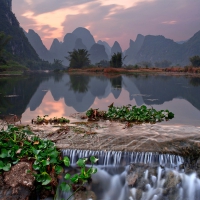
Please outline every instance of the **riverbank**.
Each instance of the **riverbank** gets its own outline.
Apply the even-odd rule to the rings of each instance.
[[[102,74],[106,76],[116,74],[120,75],[121,74],[133,75],[134,74],[140,74],[149,75],[147,74],[154,75],[164,75],[187,76],[195,76],[200,77],[200,68],[198,68],[188,67],[185,71],[183,67],[179,67],[163,68],[135,68],[137,69],[131,68],[109,68],[93,67],[91,68],[75,69],[71,68],[67,70],[63,70],[66,72],[70,74],[92,74],[90,75],[97,74]]]
[[[77,74],[98,75],[98,74],[102,75],[102,74],[106,76],[121,75],[125,74],[126,75],[141,75],[139,74],[148,75],[155,75],[184,76],[200,77],[200,68],[190,67],[179,67],[159,68],[154,67],[152,68],[141,68],[143,67],[137,68],[112,68],[108,67],[104,68],[100,67],[87,67],[89,68],[85,68],[79,69],[71,68],[63,70],[59,70],[55,71],[51,70],[29,70],[28,68],[16,69],[8,70],[1,72],[0,70],[0,76],[3,77],[24,75],[38,73],[60,73]]]

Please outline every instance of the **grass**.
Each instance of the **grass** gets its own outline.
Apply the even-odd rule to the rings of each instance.
[[[188,73],[192,73],[199,74],[200,72],[200,67],[186,66],[184,67],[172,67],[163,69],[163,71],[168,72],[177,72]]]
[[[142,73],[146,72],[149,73],[153,73],[162,72],[162,69],[156,68],[137,68],[139,69],[133,68],[116,68],[108,67],[104,68],[100,67],[84,67],[86,68],[77,69],[71,68],[66,71],[69,73],[75,73],[79,72],[84,73],[102,73],[106,75],[107,74],[125,74]]]

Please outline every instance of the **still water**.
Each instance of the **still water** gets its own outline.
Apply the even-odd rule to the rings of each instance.
[[[22,122],[30,122],[31,120],[39,115],[49,115],[49,117],[65,117],[77,112],[84,112],[91,108],[98,108],[102,110],[107,110],[108,107],[113,101],[115,106],[120,106],[129,104],[138,106],[145,105],[148,107],[152,107],[158,110],[163,109],[167,109],[175,114],[175,118],[172,120],[164,123],[178,125],[189,125],[200,126],[200,77],[171,76],[159,75],[136,75],[128,76],[124,75],[120,76],[107,77],[102,75],[95,76],[81,75],[57,74],[32,74],[34,75],[24,77],[0,78],[0,108],[1,116],[5,116],[11,114],[15,114],[20,117]]]

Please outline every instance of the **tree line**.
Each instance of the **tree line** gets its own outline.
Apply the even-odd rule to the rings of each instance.
[[[68,60],[69,60],[69,67],[72,68],[81,68],[90,66],[90,61],[89,57],[90,55],[87,50],[83,49],[79,49],[77,50],[73,50],[72,52],[68,52],[69,54],[69,56],[68,57],[64,57]],[[108,66],[115,68],[120,68],[123,66],[123,62],[126,57],[123,58],[122,53],[120,52],[116,53],[115,53],[111,56],[111,60],[109,61],[103,60],[96,64],[99,66],[105,67]],[[196,67],[200,67],[200,56],[196,55],[194,56],[189,58],[190,62],[191,62],[192,66]],[[165,61],[156,62],[155,65],[157,67],[165,68],[170,66],[172,64],[170,61],[164,60]],[[150,63],[148,62],[143,62],[142,65],[144,65],[146,67],[151,67]]]

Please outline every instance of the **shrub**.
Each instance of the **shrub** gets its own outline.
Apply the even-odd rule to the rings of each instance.
[[[192,56],[194,57],[190,57],[190,61],[192,64],[192,66],[196,67],[200,67],[200,56]]]

